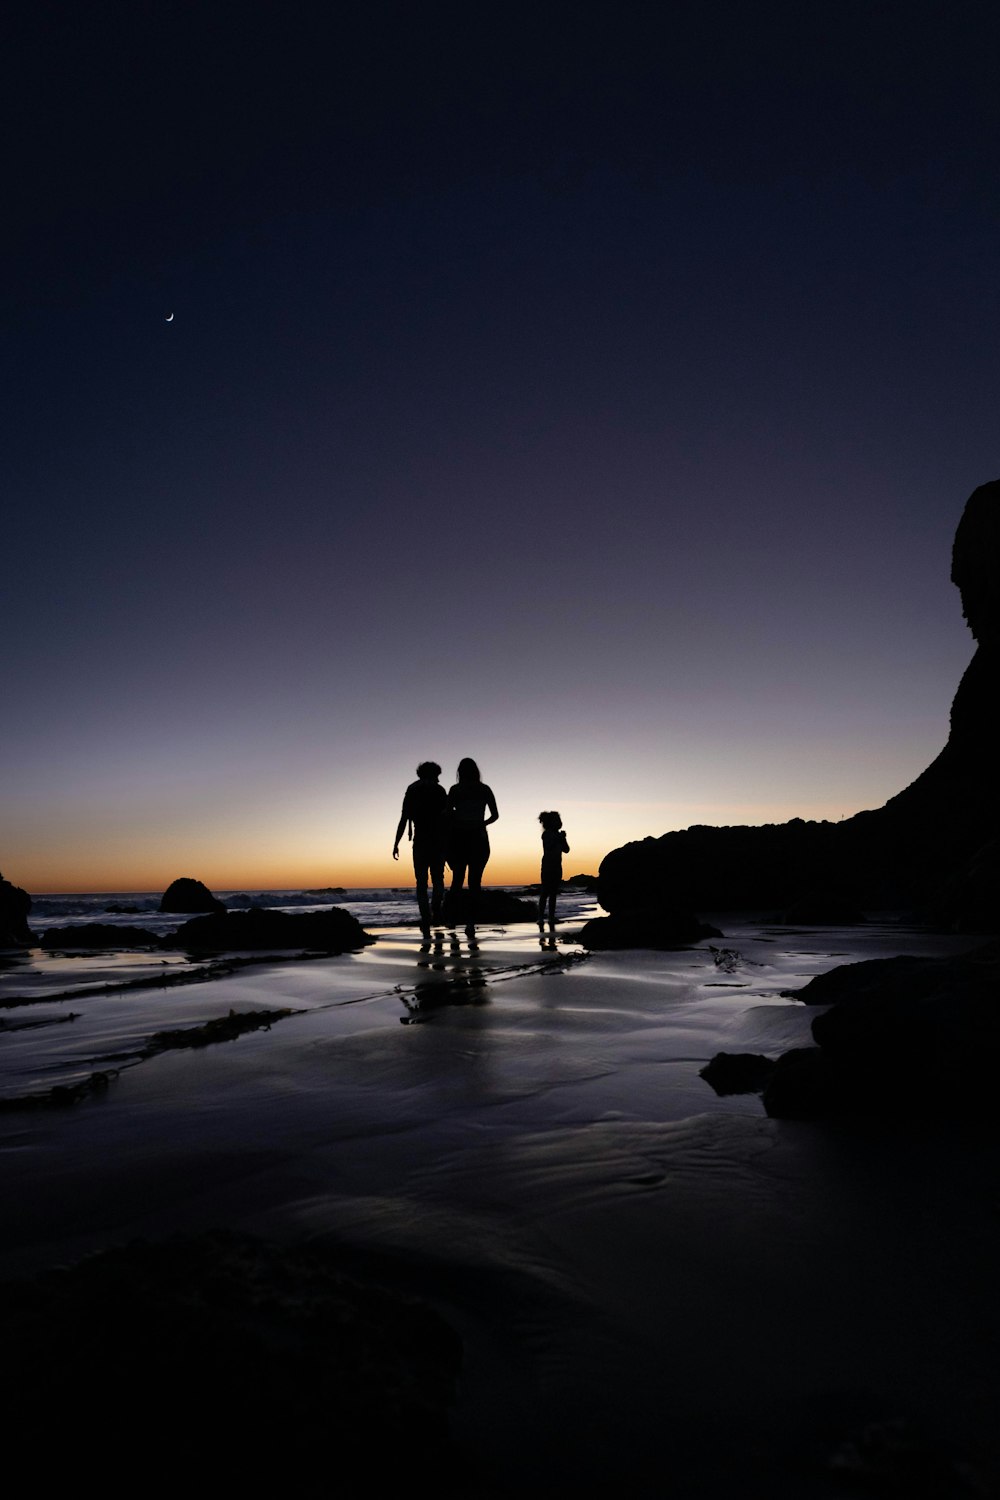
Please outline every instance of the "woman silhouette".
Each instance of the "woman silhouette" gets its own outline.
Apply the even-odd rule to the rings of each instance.
[[[459,762],[457,773],[458,779],[448,792],[448,804],[451,814],[451,850],[450,859],[453,875],[450,892],[453,915],[467,874],[469,898],[465,931],[470,937],[474,936],[476,911],[478,906],[483,872],[490,856],[490,845],[486,827],[498,820],[497,805],[491,788],[482,781],[478,766],[471,758],[465,758]]]

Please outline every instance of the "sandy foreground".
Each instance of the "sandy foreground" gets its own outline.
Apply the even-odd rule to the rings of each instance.
[[[364,1273],[436,1307],[462,1336],[466,1356],[452,1430],[472,1457],[486,1494],[612,1493],[625,1496],[832,1496],[897,1492],[898,1464],[922,1449],[948,1454],[946,1493],[987,1494],[997,1458],[998,1236],[997,1143],[981,1128],[937,1118],[933,1098],[916,1128],[770,1121],[755,1094],[718,1099],[697,1072],[718,1050],[774,1053],[807,1041],[812,1012],[778,993],[844,961],[891,954],[961,952],[976,944],[887,926],[810,931],[716,918],[735,957],[720,965],[707,942],[685,952],[583,955],[570,940],[543,944],[530,926],[480,930],[478,947],[450,934],[422,947],[414,928],[382,932],[374,948],[338,959],[263,964],[205,984],[98,994],[79,989],[148,970],[148,959],[40,959],[4,971],[4,989],[34,1002],[1,1012],[2,1091],[8,1097],[117,1068],[108,1090],[70,1108],[0,1114],[0,1164],[5,1205],[0,1274],[13,1277],[125,1241],[226,1226],[280,1240],[334,1241]],[[297,1013],[234,1041],[130,1062],[127,1054],[161,1027],[194,1026],[230,1011],[283,1008]]]

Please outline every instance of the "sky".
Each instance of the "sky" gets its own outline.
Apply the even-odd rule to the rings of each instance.
[[[611,847],[679,827],[841,817],[884,802],[928,765],[947,739],[949,704],[973,649],[949,575],[951,540],[968,493],[996,476],[1000,339],[997,50],[1000,14],[992,4],[537,3],[533,4],[57,3],[15,0],[6,13],[3,474],[4,727],[0,742],[0,870],[29,891],[156,890],[184,874],[220,889],[406,883],[411,871],[390,857],[402,793],[418,761],[476,758],[500,805],[486,882],[537,880],[541,808],[561,810],[571,849],[565,872],[593,871]]]

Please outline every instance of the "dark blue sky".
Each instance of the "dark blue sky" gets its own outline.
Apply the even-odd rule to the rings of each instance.
[[[540,806],[560,806],[584,866],[624,839],[688,824],[839,815],[881,802],[918,772],[944,742],[949,701],[971,648],[948,577],[949,544],[967,493],[997,473],[998,15],[991,5],[362,6],[133,4],[13,6],[6,28],[8,139],[5,369],[6,599],[11,721],[1,750],[5,873],[35,887],[155,885],[185,871],[224,885],[399,878],[387,857],[398,796],[417,758],[477,756],[501,803],[493,878],[531,874]]]

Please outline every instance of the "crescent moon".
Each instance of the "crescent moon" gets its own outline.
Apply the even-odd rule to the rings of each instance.
[[[174,314],[172,313],[166,317],[164,321],[170,322],[174,320]]]

